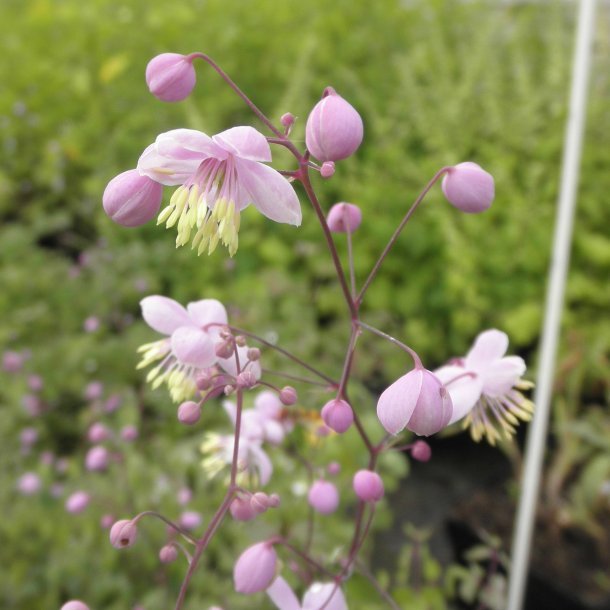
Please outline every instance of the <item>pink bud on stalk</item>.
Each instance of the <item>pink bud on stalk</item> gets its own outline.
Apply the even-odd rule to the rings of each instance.
[[[363,134],[363,125],[361,117],[356,110],[331,87],[326,87],[322,98],[313,108],[307,120],[306,127],[306,146],[313,156],[321,161],[339,161],[352,155],[362,142]]]
[[[283,405],[288,406],[295,404],[298,398],[297,392],[294,387],[288,386],[284,386],[281,390],[279,394],[279,398]]]
[[[383,482],[379,475],[373,471],[364,469],[359,471],[354,475],[353,482],[353,489],[360,500],[367,502],[377,502],[383,498],[384,494],[384,487]]]
[[[450,204],[466,213],[480,213],[491,207],[495,194],[494,178],[474,162],[463,162],[448,169],[441,186],[443,192]]]
[[[137,427],[133,425],[127,425],[122,428],[120,432],[121,439],[127,442],[131,442],[137,439],[139,433]]]
[[[86,604],[79,600],[72,600],[67,602],[62,606],[60,610],[90,610]]]
[[[85,460],[85,465],[87,470],[95,472],[105,471],[108,466],[109,455],[107,448],[100,446],[95,446],[88,450]]]
[[[249,521],[255,518],[258,514],[252,506],[249,498],[245,499],[237,495],[233,500],[230,506],[230,511],[233,518],[237,521]]]
[[[195,85],[196,75],[192,57],[174,53],[163,53],[153,58],[148,64],[146,70],[146,82],[151,93],[161,101],[170,102],[175,102],[183,100],[190,95]]]
[[[341,399],[333,399],[325,404],[321,411],[322,418],[327,426],[337,433],[341,434],[347,431],[353,423],[354,419],[353,411],[350,405],[345,401]]]
[[[439,379],[431,372],[422,368],[416,368],[400,378],[383,392],[379,399],[377,407],[377,414],[385,430],[394,435],[406,428],[419,435],[427,436],[436,433],[449,424],[453,412],[452,401],[446,389]]]
[[[25,472],[19,479],[17,484],[17,488],[20,493],[27,496],[33,495],[39,492],[42,487],[42,483],[40,477],[36,473],[30,472]]]
[[[320,170],[320,174],[322,178],[327,179],[333,176],[335,172],[335,163],[332,161],[327,161],[322,164]]]
[[[136,227],[144,224],[157,215],[162,199],[162,185],[145,176],[141,176],[136,169],[123,172],[109,182],[103,194],[103,206],[106,213],[114,222],[127,227]]]
[[[416,460],[423,462],[427,462],[431,457],[432,452],[429,444],[422,440],[419,440],[412,444],[411,451],[411,456]]]
[[[292,127],[295,121],[295,117],[292,113],[288,112],[283,114],[280,119],[281,124],[286,128],[288,128]]]
[[[274,579],[276,574],[277,556],[272,543],[265,541],[254,545],[245,550],[238,559],[235,565],[233,574],[234,580],[234,585],[237,592],[245,594],[251,594],[266,590]]]
[[[78,514],[82,512],[86,509],[90,502],[90,498],[89,494],[83,491],[77,491],[70,495],[67,499],[65,503],[65,508],[67,512],[74,514]]]
[[[137,536],[137,526],[130,520],[118,520],[111,528],[109,536],[112,546],[118,549],[130,547],[134,544]]]
[[[339,495],[336,486],[332,483],[321,479],[313,483],[308,493],[308,502],[319,514],[331,514],[338,508],[339,502]]]
[[[187,401],[180,404],[177,413],[178,420],[183,424],[188,425],[192,425],[196,424],[199,420],[201,416],[201,409],[198,403],[196,403],[193,401]]]
[[[110,432],[107,427],[103,424],[99,422],[94,422],[90,427],[87,434],[87,437],[90,442],[97,443],[102,442],[106,440],[110,437]]]
[[[167,564],[174,562],[178,556],[178,552],[175,546],[171,544],[169,544],[162,547],[159,552],[159,558],[162,563]]]
[[[348,231],[352,233],[360,226],[362,219],[362,214],[359,207],[353,204],[341,202],[332,206],[327,217],[327,222],[331,231],[337,233],[344,233]]]

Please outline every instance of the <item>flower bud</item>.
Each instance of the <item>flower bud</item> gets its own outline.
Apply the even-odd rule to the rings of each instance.
[[[199,405],[193,401],[187,401],[180,404],[177,413],[178,420],[182,423],[186,425],[192,425],[196,424],[199,420],[201,415],[201,409]]]
[[[111,528],[115,521],[114,516],[110,514],[104,514],[100,519],[100,525],[103,529],[107,529]]]
[[[332,483],[321,479],[313,483],[308,493],[308,502],[318,513],[325,514],[331,514],[338,508],[339,502],[339,495],[336,486]]]
[[[288,386],[284,386],[281,390],[279,394],[279,399],[283,405],[288,406],[295,404],[297,402],[298,396],[297,392],[294,387]]]
[[[242,335],[237,335],[235,338],[235,342],[237,346],[241,347],[245,347],[247,343],[246,337]]]
[[[256,492],[250,499],[250,504],[252,508],[256,513],[261,514],[267,511],[269,507],[269,498],[266,493],[260,492]]]
[[[431,457],[432,452],[429,444],[422,440],[418,440],[414,442],[411,448],[411,456],[415,459],[422,462],[427,462]]]
[[[383,482],[379,475],[373,471],[364,469],[357,472],[353,478],[353,489],[360,500],[367,502],[378,502],[384,495],[384,487]]]
[[[354,419],[353,411],[350,405],[345,401],[341,399],[333,399],[325,404],[321,411],[321,415],[326,425],[337,433],[343,433],[347,431],[353,423]]]
[[[103,196],[103,206],[106,213],[114,222],[127,227],[136,227],[144,224],[157,215],[162,199],[162,185],[145,176],[141,176],[136,169],[123,172],[111,180],[106,187]]]
[[[328,161],[323,163],[320,169],[320,174],[322,178],[327,179],[333,176],[335,172],[335,165],[333,161]]]
[[[67,602],[62,606],[60,610],[90,610],[86,604],[79,600],[72,600]]]
[[[211,369],[206,369],[197,374],[195,381],[198,390],[205,391],[211,388],[213,383],[212,377],[214,373]]]
[[[107,427],[103,423],[97,422],[91,425],[87,433],[87,437],[89,441],[93,443],[97,443],[102,442],[106,440],[110,437],[110,433]]]
[[[107,449],[101,446],[92,447],[87,453],[85,460],[85,466],[87,470],[96,472],[107,470],[109,455]]]
[[[248,360],[253,361],[257,361],[260,359],[261,355],[260,349],[256,348],[249,348],[247,351],[247,356]]]
[[[228,338],[221,341],[215,345],[215,354],[220,358],[228,358],[233,355],[235,348],[235,344],[232,338]]]
[[[21,445],[28,448],[35,444],[38,438],[38,433],[36,428],[30,427],[26,427],[21,431],[20,435],[20,439]]]
[[[2,368],[7,372],[15,373],[20,371],[26,359],[21,353],[14,351],[7,350],[3,353],[2,362]]]
[[[163,53],[153,58],[148,64],[146,70],[146,82],[151,93],[160,100],[167,102],[176,102],[185,99],[193,90],[196,80],[196,74],[190,57],[174,53]]]
[[[295,121],[295,117],[292,113],[288,112],[283,114],[280,119],[281,125],[287,128],[291,128]]]
[[[431,372],[422,368],[416,368],[400,378],[384,391],[379,399],[377,407],[377,414],[384,428],[391,434],[396,434],[406,427],[417,434],[427,436],[435,433],[447,426],[451,418],[453,411],[451,399],[446,389],[439,379]]]
[[[340,463],[336,462],[332,462],[328,465],[327,469],[328,473],[332,475],[336,475],[340,473],[341,469]]]
[[[82,512],[86,509],[90,502],[90,498],[89,494],[83,491],[77,491],[70,495],[67,499],[65,503],[65,508],[67,512],[74,514],[78,514]]]
[[[231,514],[236,521],[249,521],[253,519],[257,516],[257,512],[252,506],[249,498],[245,499],[237,495],[233,500],[230,506],[230,510]]]
[[[23,495],[29,496],[34,495],[40,491],[42,487],[42,483],[39,476],[35,473],[31,472],[25,472],[19,479],[17,483],[17,490]]]
[[[276,493],[274,493],[270,495],[268,499],[268,503],[271,508],[276,508],[280,506],[281,501],[280,496]]]
[[[249,389],[255,386],[257,382],[257,377],[251,370],[247,370],[242,372],[237,376],[236,380],[236,384],[238,388],[243,389]]]
[[[240,593],[247,594],[255,593],[266,590],[276,576],[277,556],[272,544],[266,541],[254,545],[245,550],[238,559],[235,565],[233,574],[235,590]]]
[[[28,376],[27,384],[30,390],[34,392],[40,392],[44,386],[44,381],[39,375],[33,374]]]
[[[463,162],[448,169],[441,186],[443,192],[450,204],[466,213],[480,213],[491,207],[495,194],[494,178],[474,162]]]
[[[137,536],[137,526],[130,520],[119,520],[111,527],[109,536],[112,546],[118,549],[130,547],[134,544]]]
[[[306,127],[306,146],[313,156],[321,161],[336,161],[344,159],[353,154],[362,142],[363,134],[363,125],[361,117],[354,108],[331,87],[327,87],[324,92],[323,97],[314,107],[307,120]]]
[[[159,554],[159,558],[161,563],[168,564],[174,562],[178,556],[178,552],[175,546],[171,544],[167,544],[160,549]]]
[[[138,438],[138,430],[136,426],[132,425],[127,425],[122,428],[120,432],[121,439],[127,442],[132,442]]]
[[[184,511],[180,516],[180,525],[185,529],[189,530],[193,530],[200,526],[203,520],[201,513],[194,511]]]
[[[348,231],[352,233],[360,226],[362,219],[362,214],[358,206],[350,203],[337,203],[331,207],[327,217],[327,222],[331,231],[337,233],[344,233]]]

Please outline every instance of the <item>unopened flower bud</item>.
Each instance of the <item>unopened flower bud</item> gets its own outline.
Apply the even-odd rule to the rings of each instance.
[[[238,388],[243,389],[249,389],[255,386],[257,382],[257,377],[251,370],[247,370],[242,372],[237,376],[236,380],[236,384]]]
[[[345,401],[341,399],[333,399],[325,404],[321,411],[321,415],[326,425],[337,433],[343,433],[347,431],[353,423],[354,419],[353,411],[350,405]]]
[[[270,585],[276,576],[277,556],[272,544],[268,542],[261,542],[250,547],[243,552],[238,559],[235,565],[233,574],[234,580],[234,585],[237,592],[244,594],[251,594],[266,590]]]
[[[237,346],[242,347],[246,346],[247,340],[246,342],[246,337],[242,335],[237,335],[235,338],[235,344],[236,342]]]
[[[237,495],[233,500],[230,506],[230,510],[231,514],[236,521],[249,521],[255,518],[258,513],[251,505],[250,498],[245,499]]]
[[[466,213],[480,213],[491,207],[495,194],[494,178],[474,162],[463,162],[448,169],[441,186],[443,192],[450,204]]]
[[[360,500],[367,502],[378,502],[384,496],[384,487],[383,482],[379,475],[373,471],[364,469],[357,472],[353,478],[353,489]]]
[[[422,440],[418,440],[414,442],[411,448],[411,456],[415,459],[422,462],[427,462],[431,457],[432,452],[429,444]]]
[[[121,428],[120,435],[123,440],[127,442],[132,442],[138,438],[138,430],[136,426],[132,425],[128,425]]]
[[[341,469],[340,464],[336,462],[333,462],[328,465],[327,470],[329,474],[334,475],[340,474],[339,473]]]
[[[21,431],[20,435],[20,439],[21,445],[28,448],[35,444],[38,438],[38,433],[36,428],[30,427],[26,427]]]
[[[325,514],[331,514],[338,508],[339,502],[339,495],[336,486],[332,483],[321,479],[313,483],[308,493],[308,502],[318,513]]]
[[[212,374],[210,370],[205,370],[198,374],[195,379],[195,383],[199,391],[205,391],[211,388],[212,384]]]
[[[103,194],[103,206],[106,213],[114,222],[127,227],[135,227],[144,224],[157,215],[162,199],[162,185],[145,176],[141,176],[137,170],[129,170],[118,175],[109,182]]]
[[[199,420],[201,416],[201,409],[199,405],[193,401],[184,401],[178,408],[177,414],[178,420],[182,423],[186,425],[192,425],[196,424]]]
[[[295,121],[295,117],[292,113],[288,112],[283,114],[280,119],[281,125],[287,128],[291,128]]]
[[[247,354],[248,360],[253,361],[257,361],[260,359],[261,355],[260,349],[256,348],[249,348],[247,352]]]
[[[90,610],[86,604],[79,600],[72,600],[67,602],[62,606],[60,610]]]
[[[106,426],[99,422],[97,422],[91,425],[87,433],[87,437],[89,441],[93,443],[97,443],[102,442],[106,440],[110,437],[110,432]]]
[[[159,558],[161,563],[168,564],[174,562],[178,556],[178,552],[175,546],[171,544],[167,544],[160,549],[159,554]]]
[[[320,174],[322,178],[327,179],[333,176],[335,172],[335,163],[332,161],[327,161],[322,164],[320,170]]]
[[[70,495],[67,499],[65,503],[65,508],[67,512],[74,514],[78,514],[82,512],[86,509],[90,502],[90,498],[89,494],[83,491],[77,491]]]
[[[196,80],[196,74],[190,56],[173,53],[163,53],[153,58],[148,64],[146,70],[146,81],[149,89],[154,96],[165,102],[176,102],[185,99],[193,90]]]
[[[223,340],[216,344],[215,349],[216,356],[220,358],[228,358],[233,355],[235,348],[235,344],[232,338],[228,338]]]
[[[42,489],[42,483],[40,477],[36,473],[30,472],[25,472],[19,479],[17,483],[17,490],[22,494],[28,496],[33,495],[37,493]]]
[[[280,506],[281,501],[280,496],[276,493],[272,493],[268,498],[268,503],[271,508],[276,508]]]
[[[344,233],[348,231],[352,233],[360,226],[362,219],[362,214],[360,208],[354,204],[341,202],[332,206],[327,217],[327,221],[330,231],[337,233]]]
[[[283,405],[288,406],[295,404],[297,402],[298,396],[296,389],[291,386],[286,386],[281,389],[279,395],[279,399]]]
[[[34,374],[28,376],[27,384],[30,390],[34,392],[39,392],[43,389],[44,385],[44,380],[38,375]]]
[[[202,514],[196,511],[184,511],[180,516],[180,524],[184,529],[191,530],[195,529],[200,526],[203,520]]]
[[[88,450],[85,460],[85,466],[87,470],[95,472],[105,471],[108,466],[109,455],[107,448],[100,446],[95,446]]]
[[[137,536],[137,526],[130,520],[118,520],[111,528],[109,536],[112,546],[118,549],[130,547],[134,544]]]
[[[100,522],[100,526],[104,529],[110,529],[115,522],[115,519],[113,515],[109,514],[105,514],[101,517]]]
[[[363,125],[361,117],[356,110],[331,87],[327,87],[324,92],[323,97],[314,107],[307,120],[306,127],[306,146],[313,156],[321,161],[336,161],[344,159],[353,154],[362,142],[363,134]]]
[[[259,514],[263,513],[267,511],[269,507],[269,498],[266,493],[260,492],[256,492],[250,499],[250,504],[252,508],[255,512]]]

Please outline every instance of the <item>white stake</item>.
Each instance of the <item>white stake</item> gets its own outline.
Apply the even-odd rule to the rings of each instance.
[[[527,579],[530,549],[549,417],[557,347],[569,260],[587,102],[588,81],[593,37],[596,0],[581,0],[573,61],[572,84],[563,153],[561,181],[551,263],[542,334],[538,377],[534,401],[536,408],[532,424],[528,433],[522,489],[513,536],[511,570],[507,606],[507,610],[521,610]]]

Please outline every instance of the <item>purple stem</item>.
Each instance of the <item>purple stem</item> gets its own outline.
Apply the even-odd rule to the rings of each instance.
[[[417,369],[424,369],[422,362],[416,352],[405,344],[396,339],[390,335],[382,331],[359,320],[357,324],[363,328],[383,338],[396,345],[411,356]]]

